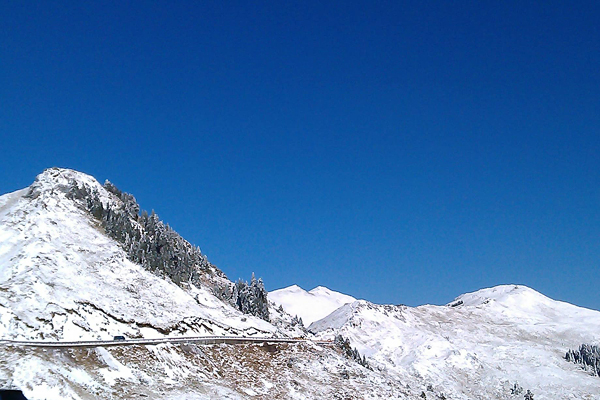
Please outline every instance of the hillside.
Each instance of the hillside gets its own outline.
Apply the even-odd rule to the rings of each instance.
[[[432,393],[443,394],[448,398],[467,399],[498,399],[521,398],[512,394],[515,385],[533,393],[536,399],[600,399],[600,379],[582,371],[581,367],[565,360],[565,350],[576,349],[583,343],[597,343],[600,338],[600,312],[577,307],[570,304],[553,300],[527,287],[512,285],[504,285],[462,295],[446,306],[426,305],[414,308],[403,306],[377,305],[361,300],[341,307],[325,318],[310,325],[309,329],[322,338],[331,338],[340,334],[345,337],[376,367],[385,368],[406,380],[410,376],[421,377],[430,384]]]
[[[128,209],[122,200],[130,198],[107,185],[101,185],[92,177],[75,171],[54,168],[42,172],[30,187],[0,197],[0,339],[77,340],[109,339],[116,335],[123,335],[127,338],[206,335],[301,336],[303,332],[290,324],[291,316],[273,310],[268,321],[240,311],[235,300],[220,295],[224,287],[232,297],[238,290],[220,271],[201,257],[188,270],[176,269],[175,274],[188,274],[192,279],[183,283],[169,275],[169,265],[154,269],[130,260],[130,248],[110,236],[101,220],[88,207],[99,202],[105,215],[121,218]],[[226,346],[165,345],[78,349],[53,349],[21,348],[0,344],[0,388],[18,388],[30,399],[119,399],[144,397],[165,399],[254,398],[320,398],[323,393],[346,393],[351,396],[382,380],[378,375],[366,370],[334,351],[306,343],[302,345],[277,345],[266,347],[254,345]],[[138,216],[128,216],[131,225],[143,235],[150,231],[137,226]],[[356,377],[350,385],[339,373],[340,369]],[[382,385],[382,395],[397,385]],[[188,247],[176,237],[172,243]],[[146,249],[144,254],[152,255],[152,249]],[[153,243],[154,238],[145,238],[146,242]]]

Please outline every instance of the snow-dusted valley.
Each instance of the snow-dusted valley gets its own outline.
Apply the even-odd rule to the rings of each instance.
[[[583,344],[596,345],[600,342],[600,312],[552,300],[524,286],[505,285],[462,295],[447,305],[414,307],[378,305],[321,287],[308,291],[294,286],[269,293],[268,300],[261,281],[233,284],[195,248],[161,223],[155,215],[140,214],[135,199],[110,184],[100,185],[93,177],[71,170],[52,168],[41,173],[29,188],[0,196],[0,340],[33,340],[56,341],[105,340],[121,334],[129,339],[212,335],[305,338],[307,342],[230,345],[167,344],[55,349],[16,346],[0,341],[0,389],[20,389],[28,399],[365,399],[600,399],[600,379],[593,368],[585,368],[565,358],[566,352]],[[330,340],[332,345],[313,342]]]

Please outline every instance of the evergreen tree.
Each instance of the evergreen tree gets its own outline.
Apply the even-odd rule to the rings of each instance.
[[[233,294],[234,302],[239,310],[246,314],[254,315],[267,321],[269,321],[269,315],[267,295],[262,279],[257,280],[253,273],[250,284],[245,281],[239,280],[236,282]]]
[[[371,369],[365,357],[360,355],[359,351],[355,348],[351,347],[349,339],[345,338],[340,335],[336,335],[334,339],[334,345],[339,348],[346,357],[354,360],[364,367],[370,369]]]

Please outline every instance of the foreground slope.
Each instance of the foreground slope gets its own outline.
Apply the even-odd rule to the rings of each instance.
[[[500,399],[523,398],[523,393],[515,394],[515,387],[531,391],[537,399],[600,399],[600,379],[585,372],[579,367],[563,359],[566,351],[583,343],[597,343],[600,338],[600,312],[586,309],[550,299],[525,286],[506,285],[463,295],[447,306],[422,306],[414,308],[403,306],[377,305],[364,301],[359,301],[343,306],[325,318],[312,324],[309,329],[322,338],[331,338],[339,333],[347,338],[374,366],[384,368],[407,380],[408,376],[421,377],[430,385],[428,393],[448,398],[473,399]]]
[[[131,338],[194,335],[301,336],[303,332],[285,323],[289,316],[273,311],[270,321],[242,313],[226,300],[214,295],[223,289],[234,288],[221,272],[205,262],[195,275],[189,274],[191,281],[177,283],[162,271],[151,272],[145,267],[130,260],[124,246],[109,236],[85,204],[101,203],[103,212],[115,216],[123,206],[122,200],[91,177],[76,171],[52,168],[39,175],[31,187],[0,197],[0,339],[72,340],[109,339],[118,334]],[[254,345],[232,346],[160,345],[81,349],[45,349],[13,347],[0,343],[0,388],[19,388],[31,399],[117,399],[146,397],[158,399],[261,398],[322,398],[322,394],[344,393],[348,398],[377,385],[381,397],[404,393],[405,389],[347,359],[333,350],[310,344],[261,346]],[[92,192],[94,199],[86,198]]]
[[[303,323],[307,326],[313,322],[323,318],[341,306],[356,301],[354,297],[334,291],[322,286],[319,286],[307,292],[296,284],[288,287],[272,291],[268,294],[269,300],[282,307],[289,313],[303,319]]]

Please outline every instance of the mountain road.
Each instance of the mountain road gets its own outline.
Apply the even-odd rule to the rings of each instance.
[[[201,345],[224,344],[274,343],[305,343],[309,342],[318,345],[331,345],[331,342],[323,341],[315,341],[307,339],[289,338],[261,337],[214,336],[200,336],[196,337],[172,337],[149,339],[143,338],[139,339],[82,341],[32,341],[10,340],[0,340],[0,346],[31,347],[54,348],[82,348],[101,347],[122,346],[145,345],[156,345],[165,343],[174,344],[196,344]]]

